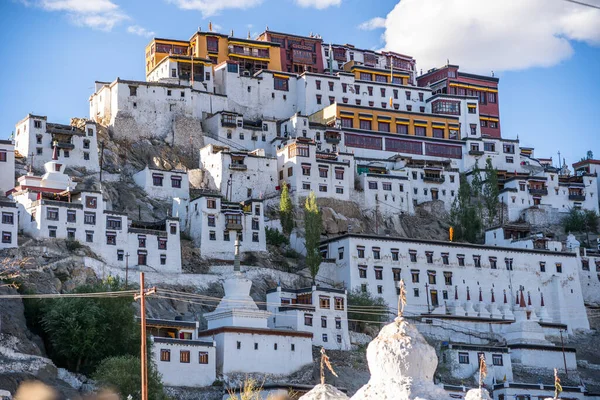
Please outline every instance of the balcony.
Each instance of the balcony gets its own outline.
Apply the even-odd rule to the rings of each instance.
[[[250,57],[259,58],[267,60],[269,59],[269,53],[268,51],[264,52],[261,52],[257,49],[247,49],[245,48],[241,49],[237,49],[234,47],[230,47],[229,50],[229,56],[243,56]]]
[[[230,164],[229,167],[230,170],[243,171],[247,170],[247,165],[243,164]]]
[[[477,156],[481,156],[485,153],[483,151],[477,150],[470,150],[468,154],[470,155]]]
[[[325,135],[325,141],[330,144],[339,144],[341,140],[341,139],[340,135]]]
[[[548,195],[548,191],[546,188],[540,189],[536,189],[530,188],[529,191],[530,194],[534,196],[543,196]]]
[[[443,176],[429,176],[425,175],[423,178],[424,183],[425,182],[436,183],[444,183],[445,181],[445,177]]]
[[[569,194],[568,199],[574,201],[585,201],[586,196],[583,194]]]
[[[241,231],[243,228],[241,223],[235,222],[227,222],[226,225],[226,229],[229,231]]]

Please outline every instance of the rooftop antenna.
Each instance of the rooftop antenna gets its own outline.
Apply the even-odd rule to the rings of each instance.
[[[234,36],[234,32],[233,29],[231,29],[230,34],[231,38],[232,37]]]
[[[494,77],[495,75],[494,76],[494,71],[492,69],[491,73],[491,76]]]
[[[269,27],[270,26],[266,25],[266,29],[264,30],[269,31]]]
[[[249,29],[248,32],[247,39],[250,40],[251,38],[251,34]]]
[[[212,21],[209,21],[209,24],[208,28],[211,33],[213,30]]]

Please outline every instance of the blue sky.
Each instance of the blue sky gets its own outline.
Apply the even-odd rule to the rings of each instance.
[[[484,18],[480,18],[483,34],[478,35],[478,47],[474,47],[471,37],[452,27],[460,40],[429,27],[410,29],[418,35],[398,45],[396,26],[406,26],[398,18],[418,19],[410,13],[427,14],[428,9],[419,9],[420,4],[436,2],[462,2],[475,0],[402,0],[403,9],[397,0],[222,0],[218,2],[199,0],[2,0],[0,7],[0,29],[4,40],[0,51],[4,57],[0,69],[4,81],[0,87],[0,138],[7,138],[14,129],[14,124],[29,113],[47,115],[51,122],[68,122],[72,116],[88,116],[88,98],[93,92],[94,81],[111,81],[118,77],[144,81],[144,49],[150,38],[146,33],[154,32],[157,37],[188,39],[199,25],[206,30],[209,19],[225,33],[233,29],[236,36],[261,33],[267,25],[272,30],[301,34],[318,33],[328,42],[353,44],[362,48],[387,48],[416,56],[418,64],[422,59],[441,64],[448,58],[466,71],[495,70],[500,79],[501,120],[503,136],[521,139],[522,145],[535,147],[537,157],[555,156],[559,149],[569,164],[580,159],[590,148],[600,158],[600,30],[600,13],[586,15],[584,21],[573,19],[582,32],[572,34],[573,27],[564,27],[564,17],[557,23],[551,37],[535,36],[546,28],[517,37],[491,28],[488,36]],[[207,8],[214,3],[230,5],[229,9],[215,10]],[[523,46],[529,36],[532,48],[543,48],[538,54]],[[556,48],[546,44],[558,37],[561,41]],[[379,18],[369,26],[358,27],[373,18]],[[439,37],[452,37],[451,46]],[[511,59],[526,63],[507,63]],[[509,9],[511,16],[519,13]],[[436,22],[442,30],[445,24]],[[80,4],[97,8],[91,10]],[[476,13],[468,22],[478,18]],[[557,10],[557,16],[565,12]]]

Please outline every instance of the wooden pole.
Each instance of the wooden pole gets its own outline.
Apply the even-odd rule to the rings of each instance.
[[[140,271],[140,292],[133,298],[136,300],[140,299],[140,309],[141,331],[141,352],[140,356],[141,372],[141,400],[148,400],[148,385],[147,362],[147,349],[146,326],[145,303],[145,297],[156,292],[156,287],[146,290],[144,288],[144,273]]]

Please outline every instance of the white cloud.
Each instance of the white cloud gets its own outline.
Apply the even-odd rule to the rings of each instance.
[[[375,30],[381,28],[385,28],[386,18],[376,17],[362,23],[358,26],[359,29],[364,30]]]
[[[203,18],[205,18],[217,14],[221,11],[227,9],[245,9],[257,6],[262,3],[263,0],[166,0],[169,2],[174,4],[178,7],[185,10],[192,10],[201,11]]]
[[[323,9],[327,8],[331,6],[337,6],[341,5],[342,0],[296,0],[296,2],[299,6],[304,7],[313,7],[317,9]]]
[[[110,31],[116,25],[130,18],[116,4],[109,0],[37,0],[31,1],[27,0],[23,0],[23,5],[39,7],[47,11],[56,12],[65,12],[76,25],[89,27],[95,29]]]
[[[140,26],[136,25],[132,25],[127,28],[127,32],[136,35],[144,37],[152,37],[156,34],[154,33],[156,32],[150,31]]]
[[[423,70],[445,64],[447,59],[473,72],[488,73],[492,70],[514,70],[535,67],[546,67],[554,65],[571,56],[573,52],[571,41],[583,41],[593,45],[600,45],[600,10],[564,1],[552,0],[401,0],[386,17],[384,38],[386,49],[414,56]]]

